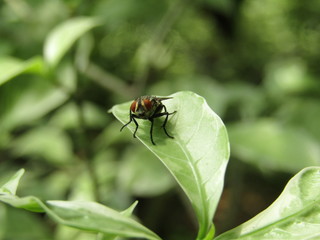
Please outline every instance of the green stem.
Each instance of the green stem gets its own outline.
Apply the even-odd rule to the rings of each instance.
[[[80,158],[85,164],[88,170],[89,175],[93,185],[93,192],[95,200],[95,201],[100,202],[100,196],[99,191],[98,180],[93,164],[91,160],[92,156],[92,153],[89,141],[88,140],[86,132],[87,132],[86,128],[86,124],[84,114],[83,104],[82,100],[78,99],[76,99],[77,108],[78,112],[79,124],[79,144],[81,151]]]

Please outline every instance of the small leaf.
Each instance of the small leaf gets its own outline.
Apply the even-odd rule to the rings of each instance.
[[[228,240],[233,239],[250,240],[291,239],[289,240],[312,239],[319,239],[320,235],[320,172],[320,167],[310,167],[304,169],[291,179],[277,200],[265,210],[250,220],[231,230],[215,238],[217,240]]]
[[[44,207],[45,209],[45,206],[39,199],[32,196],[31,196],[20,198],[15,195],[1,195],[1,192],[0,194],[0,201],[4,202],[14,207],[18,208],[22,208],[32,212],[45,212]]]
[[[128,237],[137,237],[151,239],[160,239],[157,235],[149,230],[139,223],[132,219],[121,214],[113,209],[109,208],[97,203],[91,202],[65,201],[46,201],[49,205],[55,216],[54,217],[61,223],[68,226],[73,227],[80,229],[103,233],[108,234],[114,234],[119,236]]]
[[[91,29],[99,25],[100,24],[98,20],[94,18],[84,17],[76,17],[78,18],[71,19],[58,25],[55,29],[53,29],[46,40],[44,48],[44,56],[45,60],[50,64],[48,65],[55,66],[59,62],[62,57],[79,37],[84,34]]]
[[[43,71],[43,63],[42,59],[37,57],[31,59],[27,61],[22,61],[22,60],[11,57],[2,57],[4,58],[0,58],[0,73],[1,71],[0,78],[0,85],[1,85],[19,75],[25,73],[33,72],[35,73],[39,73]]]
[[[179,92],[170,96],[174,98],[164,102],[169,112],[177,111],[178,112],[170,117],[167,126],[167,131],[175,137],[171,139],[166,136],[160,126],[164,119],[159,119],[155,120],[154,135],[155,146],[151,144],[149,132],[150,126],[150,122],[137,119],[140,126],[136,136],[158,157],[174,176],[190,200],[198,218],[199,228],[198,239],[204,239],[212,225],[212,218],[217,206],[222,191],[225,171],[229,156],[229,145],[227,133],[224,125],[220,118],[211,110],[203,98],[191,92]],[[114,106],[111,110],[114,115],[123,123],[128,122],[129,116],[130,102]],[[135,128],[134,124],[131,124],[127,127],[133,132]]]
[[[10,180],[0,188],[0,194],[8,194],[15,195],[16,193],[17,188],[20,180],[25,171],[24,169],[20,169],[14,176],[12,176]]]

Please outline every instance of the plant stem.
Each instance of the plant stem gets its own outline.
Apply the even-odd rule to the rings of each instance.
[[[78,112],[79,124],[79,144],[81,151],[80,157],[83,161],[85,164],[87,168],[92,182],[93,188],[93,193],[95,201],[100,202],[101,198],[100,197],[98,185],[98,180],[93,164],[91,160],[93,155],[91,149],[90,144],[87,137],[86,130],[86,124],[84,114],[83,101],[80,99],[76,99],[77,108]]]

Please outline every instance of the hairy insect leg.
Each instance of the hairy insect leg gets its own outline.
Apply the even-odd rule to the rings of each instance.
[[[136,133],[138,129],[139,125],[133,116],[132,119],[134,122],[136,126],[136,128],[133,134],[133,137],[136,138]]]
[[[129,114],[130,118],[129,122],[122,126],[120,130],[120,133],[123,129],[124,128],[132,122],[133,118],[131,111],[130,109]]]
[[[122,129],[124,128],[132,122],[132,118],[130,118],[130,121],[121,127],[120,131],[124,130]]]
[[[166,125],[168,120],[169,115],[175,114],[177,112],[175,111],[171,113],[168,113],[168,112],[165,106],[163,104],[163,107],[165,111],[161,113],[156,114],[154,117],[157,117],[166,116],[166,117],[163,124],[162,123],[162,128],[163,128],[166,135],[171,138],[175,138],[173,136],[169,135],[166,129]]]
[[[153,145],[156,145],[154,141],[153,140],[153,127],[154,121],[152,117],[151,119],[149,119],[151,123],[150,132],[150,138]]]
[[[133,137],[136,138],[136,133],[138,129],[139,126],[136,120],[135,119],[135,115],[132,114],[130,110],[130,118],[129,122],[122,126],[120,130],[121,131],[128,125],[133,121],[135,123],[136,127],[136,128],[133,134]]]

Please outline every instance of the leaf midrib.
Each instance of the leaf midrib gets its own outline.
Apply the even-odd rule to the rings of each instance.
[[[188,162],[188,165],[192,172],[194,176],[194,179],[196,179],[196,186],[200,196],[201,196],[201,205],[199,206],[207,206],[206,201],[207,197],[208,197],[201,184],[201,175],[196,165],[197,161],[193,161],[193,158],[189,151],[190,150],[186,147],[187,145],[195,134],[197,134],[198,131],[200,127],[204,117],[204,109],[202,109],[201,114],[201,116],[198,122],[197,126],[194,131],[190,137],[187,141],[183,141],[181,138],[177,137],[176,142],[177,140],[178,146],[179,146],[186,157]],[[198,216],[199,218],[203,217],[202,222],[205,226],[207,223],[207,211],[202,211],[202,213],[200,212]],[[196,205],[197,206],[199,204],[197,204],[196,203],[194,208],[197,209]],[[186,191],[186,194],[188,194],[188,191]],[[191,197],[190,200],[192,199]]]

